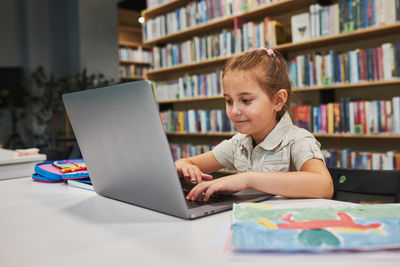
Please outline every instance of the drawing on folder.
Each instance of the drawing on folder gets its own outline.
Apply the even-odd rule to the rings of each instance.
[[[400,206],[392,205],[364,205],[333,207],[315,207],[286,209],[278,209],[261,204],[250,203],[234,204],[233,214],[232,237],[231,246],[234,251],[314,251],[357,250],[362,251],[367,250],[400,249]]]

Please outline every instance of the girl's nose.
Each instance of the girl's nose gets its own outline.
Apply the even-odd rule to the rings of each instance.
[[[241,110],[239,106],[239,105],[234,103],[232,107],[232,113],[236,115],[237,115],[241,114]]]

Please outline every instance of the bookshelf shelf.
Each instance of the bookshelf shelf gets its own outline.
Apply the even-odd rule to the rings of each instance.
[[[385,86],[398,85],[400,86],[400,79],[394,79],[387,81],[378,81],[364,82],[349,84],[347,83],[343,84],[339,84],[328,86],[319,86],[299,88],[293,88],[292,90],[295,92],[320,91],[323,90],[332,90],[347,89],[349,90],[355,88],[372,87],[376,87],[377,91],[381,89]],[[160,104],[186,103],[193,102],[204,102],[212,100],[219,100],[223,101],[225,97],[221,96],[214,96],[212,97],[204,97],[190,98],[182,99],[164,100],[156,101]]]
[[[217,65],[222,65],[232,56],[226,56],[228,57],[224,57],[209,59],[198,63],[188,64],[183,64],[165,68],[158,69],[154,69],[148,72],[148,77],[151,79],[156,79],[160,77],[161,76],[165,76],[173,73],[180,72],[178,73],[184,72],[193,71],[197,69],[201,69]]]
[[[348,139],[364,139],[362,140],[369,139],[375,139],[379,140],[382,139],[400,139],[400,135],[390,134],[378,134],[362,135],[342,134],[325,134],[313,133],[313,135],[317,138],[330,138],[341,139],[339,138]]]
[[[349,89],[353,88],[372,87],[377,87],[395,85],[400,85],[400,79],[392,79],[394,80],[382,81],[372,81],[356,83],[352,83],[336,84],[329,86],[316,86],[300,88],[293,88],[293,91],[297,92],[308,91],[330,90],[335,89],[333,90],[340,89]]]
[[[118,30],[121,31],[125,31],[134,33],[141,34],[142,32],[141,28],[137,27],[127,26],[118,26]]]
[[[383,139],[388,139],[395,140],[400,139],[400,135],[388,134],[376,134],[364,135],[340,134],[327,134],[313,133],[313,134],[317,139],[328,138],[336,139],[340,138],[347,139],[358,139],[362,140],[369,139],[374,139],[378,140]],[[169,136],[193,136],[191,137],[203,136],[228,137],[231,137],[237,133],[225,132],[214,132],[204,133],[200,132],[196,133],[178,132],[167,132],[165,133]]]
[[[150,63],[149,62],[145,62],[131,61],[120,60],[120,64],[128,65],[132,64],[141,65],[150,65]]]
[[[163,100],[157,101],[157,103],[162,104],[168,104],[179,103],[196,102],[200,102],[214,100],[222,100],[225,98],[222,96],[214,96],[212,97],[203,97],[191,98],[183,99],[167,100]]]
[[[188,0],[173,0],[158,6],[144,10],[141,12],[141,16],[144,17],[145,21],[146,21],[153,18],[158,16],[172,11],[179,7],[181,7],[185,5],[191,1]]]
[[[173,132],[175,133],[170,132],[166,132],[167,136],[173,136],[178,137],[180,136],[185,137],[189,136],[194,137],[199,137],[203,136],[212,137],[225,137],[229,138],[233,136],[236,133],[226,132],[210,132],[206,133],[200,132],[193,133],[183,132]]]
[[[307,5],[313,4],[317,0],[283,0],[279,2],[274,3],[243,13],[241,13],[226,17],[213,19],[209,22],[175,33],[169,34],[162,37],[144,41],[145,45],[152,45],[159,44],[186,39],[189,37],[212,31],[226,27],[233,27],[233,22],[235,18],[246,20],[254,20],[262,18],[269,15],[271,16],[275,16],[281,13],[285,13],[297,10]],[[171,7],[172,3],[166,7],[162,7],[156,8],[159,15],[172,11]],[[177,7],[182,6],[184,1],[174,1]],[[146,13],[142,13],[146,17]]]
[[[344,42],[350,42],[359,41],[365,39],[376,38],[384,36],[393,34],[400,33],[400,24],[398,21],[397,23],[390,25],[362,29],[349,33],[343,33],[336,35],[324,37],[302,42],[291,43],[287,43],[279,45],[273,48],[281,52],[288,52],[298,50],[308,49],[321,47],[334,44],[340,44]]]
[[[134,42],[124,41],[119,41],[119,46],[124,46],[134,48],[143,47],[141,48],[151,50],[152,48],[152,47],[144,45],[144,44]]]

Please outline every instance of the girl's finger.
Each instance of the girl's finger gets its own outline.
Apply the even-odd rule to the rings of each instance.
[[[196,176],[195,171],[191,168],[187,171],[189,171],[189,176],[192,183],[196,183]]]
[[[202,173],[198,168],[196,171],[196,177],[197,183],[201,183],[202,181]]]
[[[213,178],[213,176],[205,173],[202,173],[202,179],[208,180],[212,180]]]
[[[209,186],[205,192],[204,199],[204,201],[208,201],[211,196],[214,192],[218,191],[218,183],[215,183],[210,186]]]
[[[201,183],[196,186],[192,189],[192,193],[193,192],[190,199],[193,200],[191,201],[197,200],[197,199],[202,192],[204,192],[204,189],[205,191],[207,187],[206,183],[202,182],[204,183]]]

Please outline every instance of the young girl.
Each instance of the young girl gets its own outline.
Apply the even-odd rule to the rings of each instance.
[[[248,187],[271,194],[294,198],[331,198],[333,193],[333,186],[331,177],[325,165],[320,148],[320,143],[307,131],[293,125],[288,113],[291,93],[291,85],[286,70],[286,63],[281,54],[271,49],[261,48],[231,58],[226,64],[223,79],[224,96],[226,103],[226,113],[239,132],[229,140],[225,140],[215,147],[212,151],[189,158],[177,160],[175,164],[179,175],[197,184],[186,197],[189,200],[196,200],[200,194],[204,193],[203,201],[207,201],[214,192],[221,191],[239,191]],[[206,174],[216,171],[222,168],[236,169],[239,173],[212,180],[212,175]]]

